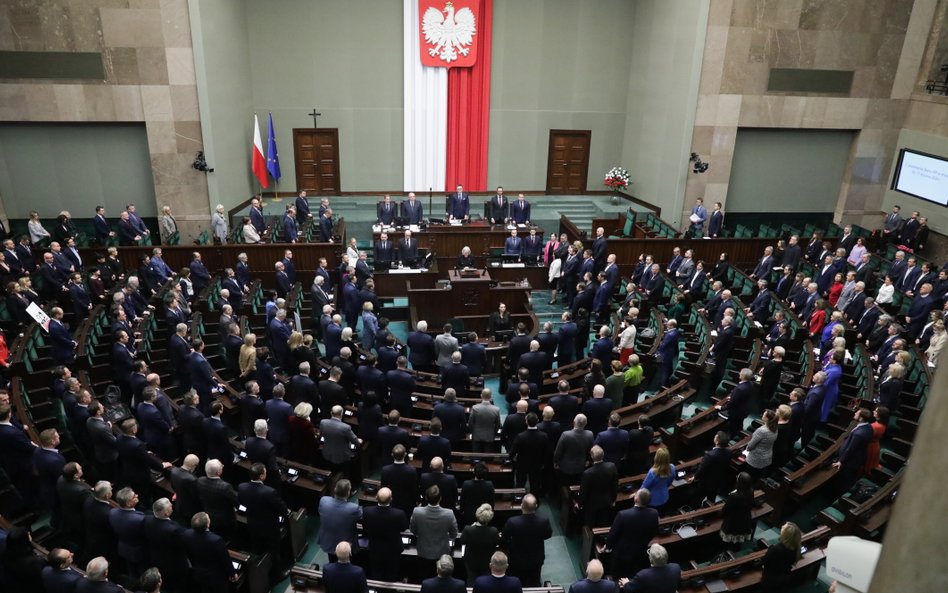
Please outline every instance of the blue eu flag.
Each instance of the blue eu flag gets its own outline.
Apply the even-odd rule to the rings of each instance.
[[[274,179],[278,181],[281,175],[277,146],[275,140],[275,135],[273,123],[272,113],[269,113],[269,120],[268,141],[267,152],[266,165],[269,173]]]

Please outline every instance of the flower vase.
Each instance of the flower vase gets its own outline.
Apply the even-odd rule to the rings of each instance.
[[[611,198],[611,204],[614,205],[618,205],[620,202],[620,198],[618,190],[616,188],[616,191],[615,189]]]

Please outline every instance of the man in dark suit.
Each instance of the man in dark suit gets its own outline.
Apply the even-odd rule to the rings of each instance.
[[[379,454],[380,465],[384,466],[393,463],[392,451],[396,445],[401,445],[407,450],[411,444],[411,440],[408,431],[398,426],[401,415],[397,410],[391,410],[388,415],[386,426],[380,427],[378,432]]]
[[[592,392],[592,397],[586,400],[583,404],[581,408],[582,413],[587,417],[587,429],[591,431],[594,436],[605,430],[607,426],[609,417],[612,412],[614,403],[611,399],[605,397],[605,389],[604,385],[598,384],[593,387]]]
[[[92,558],[86,566],[86,578],[78,580],[75,584],[75,589],[76,593],[123,593],[127,590],[108,580],[109,572],[109,562],[105,557],[97,556]]]
[[[331,242],[333,239],[334,227],[333,229],[332,213],[332,209],[326,209],[319,218],[319,236],[321,242]]]
[[[441,496],[441,506],[447,509],[454,511],[457,506],[458,498],[458,486],[457,481],[454,476],[444,472],[445,461],[449,457],[433,457],[429,465],[431,471],[423,473],[419,481],[419,488],[421,492],[426,492],[433,486],[437,486]]]
[[[313,217],[310,211],[306,190],[301,190],[295,200],[295,214],[297,223],[301,225],[308,219]]]
[[[407,339],[407,344],[409,348],[409,355],[408,360],[411,364],[413,369],[432,372],[434,368],[435,352],[434,339],[431,335],[427,333],[427,324],[424,320],[417,322],[416,331],[410,333]]]
[[[419,249],[418,240],[413,238],[410,230],[406,230],[403,237],[400,241],[398,246],[399,260],[403,266],[414,267],[418,266],[419,254]]]
[[[56,429],[50,428],[42,431],[39,436],[40,446],[32,449],[32,464],[39,486],[39,500],[44,508],[52,513],[52,526],[60,527],[61,514],[57,490],[57,480],[62,474],[67,459],[59,452],[60,437]]]
[[[607,429],[600,432],[596,436],[594,443],[602,448],[604,455],[604,460],[613,463],[618,468],[620,467],[625,458],[629,443],[629,432],[621,427],[620,429],[621,416],[613,411],[609,416]]]
[[[510,555],[510,572],[521,580],[525,587],[540,587],[540,574],[545,557],[544,541],[552,536],[552,529],[548,519],[537,515],[537,499],[532,493],[524,497],[521,506],[522,514],[508,519],[504,526],[502,534],[502,543]]]
[[[503,193],[503,187],[497,186],[496,195],[492,197],[488,205],[488,217],[491,224],[503,224],[510,214],[509,203],[506,197]]]
[[[604,453],[601,447],[594,445],[590,451],[591,464],[582,474],[579,493],[579,502],[583,515],[583,524],[591,528],[606,526],[611,523],[612,509],[618,489],[618,470],[613,462],[603,461]]]
[[[389,392],[389,403],[392,409],[398,411],[400,415],[411,417],[412,405],[411,397],[416,387],[416,383],[413,375],[407,371],[407,366],[408,360],[403,356],[399,356],[396,361],[396,369],[387,372],[385,377]]]
[[[464,581],[453,577],[454,567],[453,559],[450,555],[446,554],[440,557],[436,562],[436,568],[437,576],[422,580],[421,593],[466,593],[467,589]]]
[[[208,459],[218,459],[226,468],[233,463],[233,449],[229,439],[228,430],[222,419],[223,405],[218,401],[211,403],[210,416],[204,419],[203,424],[204,439],[207,446],[207,453]]]
[[[529,343],[529,351],[521,355],[518,362],[518,367],[527,369],[529,376],[529,381],[537,385],[542,383],[544,369],[550,368],[547,362],[547,354],[540,350],[540,342],[532,339]]]
[[[804,400],[804,407],[801,431],[801,451],[806,449],[808,444],[815,434],[820,422],[821,411],[825,394],[825,390],[824,383],[826,379],[826,374],[822,371],[818,371],[813,375],[812,384],[807,393]]]
[[[742,368],[739,374],[740,382],[734,388],[724,403],[716,405],[715,408],[726,413],[728,420],[728,431],[734,438],[738,438],[743,429],[743,425],[753,403],[757,401],[757,387],[753,381],[753,371],[747,368]]]
[[[574,582],[569,588],[569,593],[615,593],[617,585],[614,581],[607,579],[603,579],[604,573],[604,569],[602,563],[597,559],[593,559],[588,562],[585,573],[587,578]]]
[[[668,562],[668,554],[665,548],[659,544],[652,544],[648,549],[649,568],[644,568],[634,575],[631,580],[627,578],[619,579],[620,593],[674,593],[679,587],[681,580],[681,567],[677,564]]]
[[[391,506],[393,493],[389,488],[383,487],[377,492],[376,499],[377,505],[364,507],[362,516],[363,533],[368,540],[369,550],[369,576],[374,579],[393,582],[399,580],[400,554],[404,547],[401,538],[401,533],[409,528],[408,518],[403,510]]]
[[[706,499],[713,503],[718,495],[724,495],[731,486],[731,474],[729,465],[733,454],[727,447],[730,437],[725,431],[718,431],[714,438],[714,447],[705,453],[694,475],[697,490],[695,500],[697,508]]]
[[[94,462],[100,476],[106,479],[116,479],[116,464],[118,457],[117,438],[112,429],[111,423],[104,418],[104,407],[99,401],[92,401],[88,409],[90,415],[86,422],[85,426],[92,449]]]
[[[450,195],[448,210],[445,217],[455,220],[460,220],[465,221],[469,220],[470,202],[468,192],[463,191],[463,186],[458,184],[455,192]]]
[[[482,344],[478,342],[478,337],[475,332],[471,332],[468,336],[468,341],[460,347],[461,364],[468,368],[471,377],[479,377],[483,372],[486,362],[486,347]]]
[[[391,200],[391,196],[387,194],[383,196],[383,201],[377,205],[377,222],[386,225],[393,225],[397,212],[397,207]]]
[[[588,336],[578,336],[578,329],[571,313],[568,311],[563,313],[562,318],[563,322],[558,331],[558,338],[559,342],[556,355],[557,363],[559,367],[569,364],[576,360],[576,350],[577,340],[588,341]]]
[[[200,589],[209,593],[228,593],[231,589],[228,581],[236,581],[237,573],[232,564],[227,549],[226,542],[222,537],[211,531],[213,525],[209,514],[202,512],[196,514],[191,520],[191,528],[184,533],[184,547],[193,568],[193,579]]]
[[[281,487],[281,475],[277,460],[277,453],[276,446],[268,440],[268,427],[266,419],[256,419],[253,426],[253,436],[247,438],[244,444],[244,450],[251,464],[259,463],[267,470],[267,485],[277,489]]]
[[[837,471],[833,492],[836,498],[849,490],[863,474],[867,455],[868,444],[872,439],[873,430],[870,424],[872,413],[866,408],[860,408],[854,414],[855,427],[846,435],[832,468]]]
[[[180,467],[171,467],[170,472],[170,478],[175,494],[175,507],[178,520],[185,526],[190,525],[190,518],[202,509],[200,497],[197,487],[197,478],[195,474],[200,459],[195,454],[187,454]]]
[[[335,550],[336,561],[328,564],[324,567],[322,581],[327,593],[369,593],[365,572],[363,568],[350,562],[352,553],[351,544],[345,541],[341,541],[336,545]]]
[[[288,510],[286,504],[275,489],[265,484],[268,480],[268,469],[263,463],[252,463],[249,473],[250,481],[239,485],[237,495],[239,504],[246,508],[247,528],[252,537],[250,546],[252,551],[262,554],[269,553],[272,561],[271,572],[271,582],[276,582],[282,579],[285,562],[281,555],[282,525],[288,515]]]
[[[932,285],[928,283],[922,284],[918,294],[913,299],[905,318],[907,325],[907,334],[910,340],[916,339],[920,334],[924,325],[928,321],[930,312],[936,305],[935,300],[932,295]]]
[[[443,389],[452,388],[461,393],[466,393],[470,385],[470,379],[471,375],[467,367],[461,363],[461,354],[459,350],[451,355],[451,364],[441,369],[441,384]]]
[[[645,550],[650,541],[659,533],[659,516],[657,510],[648,506],[651,498],[649,491],[645,489],[639,489],[635,494],[633,507],[619,512],[613,522],[606,540],[606,548],[611,550],[611,567],[609,572],[613,578],[628,577],[649,565]]]
[[[373,249],[375,262],[383,262],[390,265],[394,259],[394,244],[388,237],[387,233],[383,232],[380,236],[379,240],[374,243]]]
[[[517,200],[513,201],[510,205],[510,216],[517,225],[522,224],[529,225],[531,217],[531,207],[529,202],[524,198],[524,194],[520,193]]]
[[[457,447],[460,442],[464,439],[467,431],[467,425],[464,406],[457,402],[457,396],[455,391],[449,389],[445,391],[444,399],[436,404],[433,409],[432,416],[439,419],[442,424],[442,435],[449,440],[453,447]]]
[[[598,227],[596,230],[596,235],[591,247],[593,259],[595,263],[594,272],[597,272],[605,267],[606,262],[608,245],[604,227]]]
[[[93,498],[92,489],[83,479],[83,471],[81,465],[75,462],[68,462],[64,466],[56,484],[56,491],[62,515],[62,523],[63,533],[68,543],[74,547],[81,547],[84,541],[83,512],[86,501]]]
[[[490,570],[490,574],[481,575],[474,580],[473,593],[522,593],[525,583],[522,583],[522,579],[515,576],[507,575],[508,569],[508,556],[504,552],[498,551],[493,553],[489,562]]]
[[[299,236],[298,224],[296,218],[296,208],[292,206],[285,211],[282,222],[283,241],[287,243],[296,243]]]
[[[614,344],[611,337],[611,330],[608,325],[604,325],[600,328],[599,337],[594,343],[590,353],[590,358],[595,358],[601,361],[603,369],[609,369],[614,355],[613,350]]]
[[[115,232],[113,232],[109,223],[105,216],[105,208],[101,206],[96,206],[96,214],[93,219],[94,231],[97,242],[101,246],[106,246],[111,238],[115,236]]]
[[[137,493],[131,488],[123,488],[116,495],[117,508],[110,509],[109,522],[118,542],[118,556],[125,561],[129,575],[139,575],[146,567],[146,544],[144,530],[144,513],[135,509],[139,501]]]
[[[407,451],[405,445],[397,444],[390,452],[393,458],[393,463],[383,466],[380,479],[381,486],[389,488],[393,494],[392,505],[396,508],[402,510],[407,517],[415,507],[418,497],[418,474],[414,467],[406,463]]]
[[[411,225],[419,225],[424,218],[423,211],[423,207],[421,203],[417,201],[414,192],[409,192],[407,200],[402,201],[401,206],[401,216],[405,218],[407,223]]]
[[[678,362],[679,352],[679,332],[677,328],[677,321],[673,319],[666,320],[666,329],[664,333],[658,349],[658,353],[661,365],[661,372],[660,376],[659,387],[666,387],[670,385],[670,381]]]
[[[169,590],[176,591],[182,591],[187,585],[190,572],[188,558],[183,546],[185,529],[181,524],[171,519],[173,513],[172,502],[167,498],[160,498],[152,505],[153,515],[145,517],[143,523],[143,531],[149,563],[160,570],[162,581]]]
[[[213,392],[218,389],[218,385],[213,375],[211,367],[203,353],[205,346],[203,340],[197,338],[192,343],[193,350],[188,358],[188,366],[191,384],[199,398],[199,407],[202,412],[208,412],[210,409]]]
[[[515,256],[520,257],[522,254],[522,240],[518,235],[518,231],[514,229],[510,231],[510,236],[506,238],[504,245],[503,255],[508,256]]]
[[[197,483],[198,494],[204,509],[211,518],[214,531],[226,540],[230,540],[237,522],[235,508],[237,501],[237,493],[232,486],[221,478],[224,467],[219,460],[212,458],[205,463],[205,476],[198,478]]]
[[[542,263],[539,258],[541,254],[543,246],[543,237],[537,233],[537,229],[533,226],[527,236],[523,238],[521,245],[521,254],[523,259],[528,263],[536,261]]]
[[[84,580],[83,575],[71,567],[74,557],[70,550],[62,548],[55,548],[50,550],[47,559],[49,565],[42,568],[42,581],[45,591],[52,592],[73,593],[76,589],[78,583]]]
[[[136,409],[143,434],[143,439],[150,450],[163,459],[169,458],[170,450],[170,434],[172,427],[155,404],[157,391],[155,387],[144,387],[142,394],[142,400]]]
[[[570,305],[575,297],[576,293],[576,286],[580,278],[580,267],[581,263],[574,247],[571,244],[567,249],[567,255],[562,264],[562,276],[560,280],[563,290],[566,304]]]
[[[85,501],[83,511],[83,526],[85,535],[83,551],[90,557],[103,556],[114,557],[117,549],[117,541],[109,521],[110,512],[112,508],[110,500],[112,496],[112,485],[106,481],[99,481],[93,489],[93,497]]]
[[[421,469],[427,468],[435,457],[441,457],[442,459],[449,460],[452,452],[451,442],[441,435],[442,429],[441,419],[433,418],[430,424],[430,434],[424,435],[419,439],[415,454],[421,462]]]
[[[529,478],[531,493],[537,496],[541,496],[553,488],[553,484],[543,484],[543,477],[552,463],[553,446],[547,434],[538,430],[538,418],[533,412],[526,415],[526,429],[515,437],[508,453],[514,464],[516,488],[524,488]]]
[[[75,361],[75,350],[78,344],[73,338],[71,332],[62,324],[63,310],[58,307],[53,307],[50,312],[50,321],[48,327],[49,334],[52,344],[52,358],[56,364],[69,365]]]
[[[152,470],[159,471],[170,468],[171,464],[160,460],[155,454],[148,450],[146,443],[137,437],[139,426],[135,418],[129,418],[122,422],[121,427],[122,434],[118,438],[116,443],[119,454],[118,458],[123,482],[132,486],[146,505],[150,503],[151,499]]]

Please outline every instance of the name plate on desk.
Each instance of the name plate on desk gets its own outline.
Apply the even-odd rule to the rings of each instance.
[[[502,263],[501,266],[503,268],[525,268],[526,266],[524,263],[520,262],[521,263],[517,263],[511,262],[513,263]]]
[[[393,268],[388,271],[389,274],[416,274],[428,271],[425,269],[417,268]]]

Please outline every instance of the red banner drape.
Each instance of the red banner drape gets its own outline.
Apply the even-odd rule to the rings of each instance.
[[[445,191],[453,191],[458,183],[471,191],[486,191],[487,180],[490,100],[492,9],[493,0],[479,0],[480,25],[478,29],[479,43],[477,61],[471,68],[451,68],[448,73],[447,157],[446,162]]]

